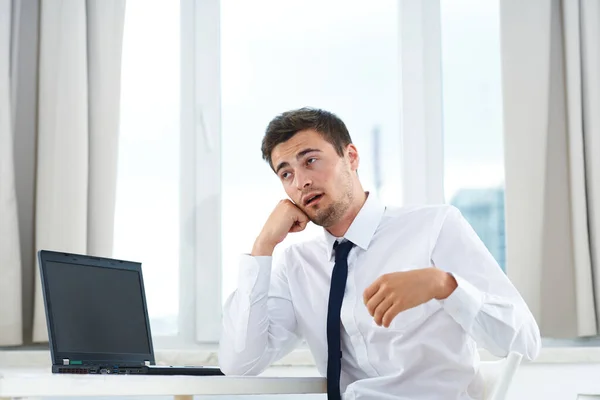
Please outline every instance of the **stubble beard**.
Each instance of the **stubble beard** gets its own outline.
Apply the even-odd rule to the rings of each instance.
[[[315,214],[313,216],[309,216],[310,220],[315,224],[327,228],[332,226],[340,221],[349,209],[354,199],[353,184],[351,175],[349,171],[345,170],[342,176],[343,185],[341,198],[322,209],[317,209]]]

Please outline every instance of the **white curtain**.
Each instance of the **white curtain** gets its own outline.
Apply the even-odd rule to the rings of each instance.
[[[35,141],[36,148],[20,156],[35,157],[35,201],[31,211],[33,215],[33,247],[21,246],[21,254],[42,249],[107,256],[112,254],[120,98],[120,72],[125,0],[55,0],[39,2],[39,57],[37,65],[37,103]],[[23,321],[18,321],[13,314],[26,315],[20,304],[22,294],[13,290],[0,292],[0,301],[12,315],[11,331],[0,329],[0,346],[23,343]],[[19,274],[26,266],[19,262],[19,242],[10,245],[0,244],[0,260],[10,260],[0,264],[0,282],[10,288],[28,287],[22,284]],[[33,342],[47,341],[46,324],[36,257],[28,257],[34,265],[33,300]],[[11,189],[6,197],[1,191],[1,199],[15,197],[13,179],[20,174],[2,166],[0,186]],[[1,151],[11,154],[13,147],[10,143],[11,132],[10,128],[0,128]],[[16,220],[16,211],[4,200],[0,207],[0,221],[10,217]],[[19,238],[18,224],[2,225],[3,236]],[[37,24],[38,20],[28,20],[20,14],[20,24]],[[0,105],[6,95],[4,86],[0,86]],[[12,1],[13,7],[21,7],[23,3]],[[5,58],[0,51],[0,67]],[[11,300],[18,297],[19,303]]]
[[[21,268],[19,234],[18,226],[13,149],[13,123],[11,79],[12,8],[12,0],[0,0],[0,345],[13,345],[20,344],[22,340],[22,313]]]
[[[540,325],[543,337],[570,338],[597,335],[600,307],[596,299],[600,299],[600,117],[600,5],[597,0],[504,0],[500,3],[504,110],[507,247],[507,272],[525,297]]]

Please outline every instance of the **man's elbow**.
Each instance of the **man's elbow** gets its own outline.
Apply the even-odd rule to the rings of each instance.
[[[528,346],[526,354],[524,354],[524,358],[528,361],[532,361],[536,359],[539,355],[541,351],[542,345],[541,337],[538,330],[537,333],[532,334],[532,337],[530,341],[530,345]]]
[[[218,361],[219,367],[224,374],[228,376],[255,376],[260,374],[265,368],[260,365],[260,359],[254,360],[245,360],[242,354],[236,353],[231,349],[226,351],[220,348],[218,355]]]
[[[219,354],[219,359],[218,363],[219,367],[223,373],[227,376],[241,376],[248,375],[248,368],[242,368],[242,363],[236,363],[234,360],[225,358]]]
[[[219,367],[223,373],[227,376],[256,376],[263,372],[264,368],[257,368],[257,365],[253,365],[231,362],[225,362],[219,361]]]
[[[242,376],[249,375],[247,369],[243,369],[234,363],[229,362],[225,362],[219,361],[219,367],[223,373],[227,376]]]
[[[524,360],[529,361],[534,361],[539,355],[541,351],[542,346],[542,342],[540,333],[539,328],[535,322],[532,324],[530,324],[522,330],[519,336],[521,336],[521,343],[523,343],[522,348],[520,352],[522,355]]]

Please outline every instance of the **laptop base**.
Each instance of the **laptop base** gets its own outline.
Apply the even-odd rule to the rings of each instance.
[[[80,365],[75,366],[71,365],[67,366],[63,365],[55,365],[51,368],[53,373],[68,374],[85,374],[140,375],[177,375],[200,376],[222,376],[224,375],[218,367],[198,367],[176,366],[102,366]]]
[[[147,366],[147,375],[180,375],[203,376],[222,376],[224,375],[221,370],[217,367],[199,367],[177,366]]]

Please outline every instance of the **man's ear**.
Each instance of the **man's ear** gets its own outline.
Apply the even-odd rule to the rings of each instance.
[[[349,144],[346,148],[346,154],[352,170],[355,171],[358,169],[360,159],[357,148],[354,144]]]

